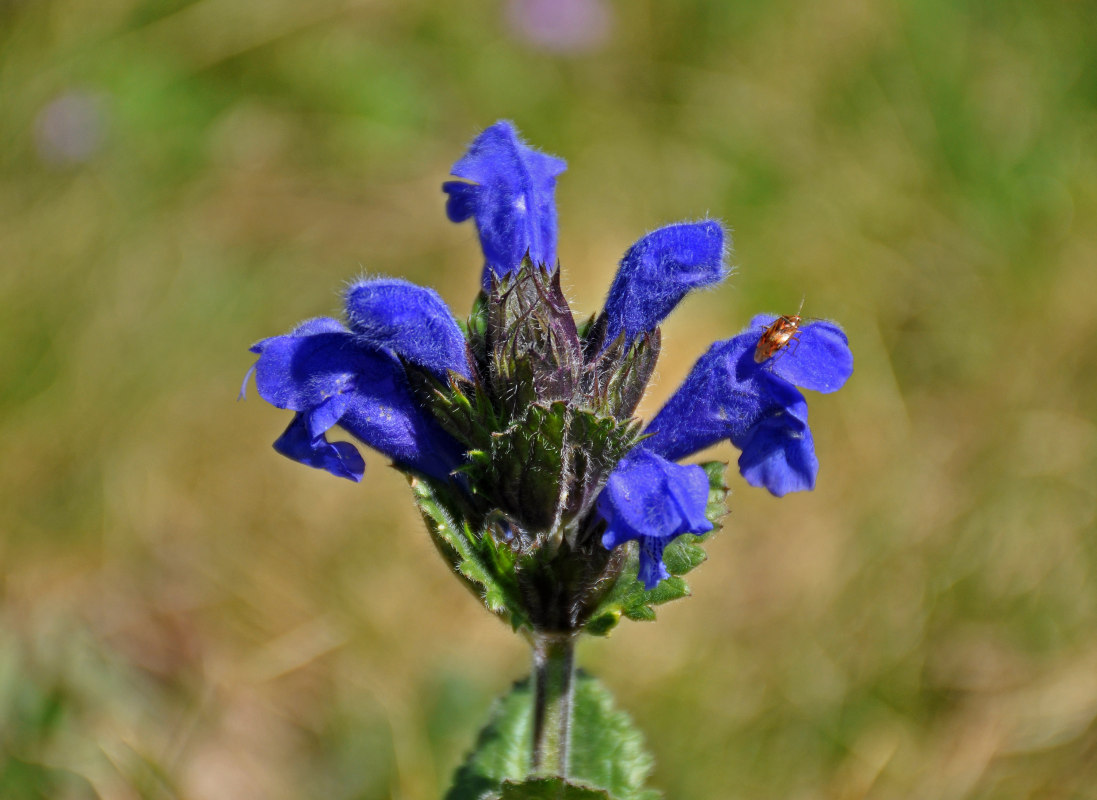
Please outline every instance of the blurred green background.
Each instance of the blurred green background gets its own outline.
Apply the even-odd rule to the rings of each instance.
[[[598,309],[620,253],[646,230],[683,218],[717,215],[734,228],[736,275],[720,289],[690,299],[664,328],[665,356],[642,413],[649,418],[711,340],[733,335],[759,310],[835,318],[847,328],[858,362],[853,379],[838,395],[810,398],[821,471],[816,492],[776,500],[734,478],[731,516],[693,580],[694,597],[579,651],[646,732],[667,798],[1097,798],[1097,4],[1090,2],[631,0],[542,3],[405,0],[0,0],[0,798],[402,798],[438,798],[496,697],[528,669],[525,645],[479,607],[436,558],[401,477],[373,455],[362,486],[293,464],[269,448],[290,417],[255,398],[235,402],[253,341],[337,308],[343,280],[380,272],[435,286],[462,316],[475,294],[481,261],[473,227],[447,223],[439,184],[474,133],[499,118],[513,118],[531,143],[570,161],[557,190],[565,282],[577,310]]]

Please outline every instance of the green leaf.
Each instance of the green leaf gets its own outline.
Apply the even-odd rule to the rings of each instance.
[[[605,791],[577,785],[558,778],[533,778],[519,784],[509,781],[504,782],[501,794],[493,796],[501,800],[615,800]]]
[[[583,630],[592,635],[607,636],[623,617],[637,621],[652,621],[656,619],[654,607],[689,595],[689,587],[682,577],[705,561],[707,557],[701,545],[709,534],[701,536],[685,534],[672,541],[664,551],[663,559],[672,577],[662,581],[653,590],[647,591],[637,578],[639,559],[635,545],[631,545],[628,562],[613,588],[602,600]],[[705,515],[714,526],[714,531],[722,527],[719,521],[726,513],[726,499],[728,491],[723,479],[728,465],[722,462],[709,462],[701,465],[709,479],[709,497]]]
[[[643,738],[627,714],[615,708],[610,693],[600,682],[583,672],[576,675],[568,783],[548,783],[543,779],[526,780],[531,770],[530,758],[532,746],[532,691],[529,679],[517,683],[507,695],[495,702],[489,723],[481,730],[474,750],[455,774],[455,783],[444,800],[485,800],[489,798],[564,798],[568,800],[607,798],[614,800],[658,800],[660,794],[643,786],[653,766],[653,759],[644,749]],[[543,792],[547,786],[567,794],[513,793],[522,791]]]
[[[612,696],[606,687],[598,680],[580,671],[577,677],[573,715],[573,733],[569,753],[569,776],[586,784],[605,789],[618,800],[658,800],[660,793],[643,787],[654,766],[654,759],[645,749],[643,736],[627,713],[615,707]]]

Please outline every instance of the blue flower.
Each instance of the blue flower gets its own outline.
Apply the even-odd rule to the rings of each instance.
[[[443,380],[449,370],[467,378],[469,373],[464,334],[455,322],[446,304],[436,292],[398,279],[375,279],[360,281],[351,285],[344,295],[348,322],[359,343],[381,350],[393,352],[408,361],[426,368]]]
[[[671,540],[684,533],[700,534],[712,530],[713,526],[705,514],[709,493],[709,481],[704,469],[696,465],[678,465],[645,449],[637,449],[623,459],[609,478],[598,500],[597,509],[606,522],[606,529],[601,541],[604,547],[612,549],[631,540],[637,540],[640,550],[639,578],[649,590],[670,575],[661,559],[664,549]]]
[[[357,482],[364,475],[364,461],[352,443],[326,441],[326,432],[337,424],[364,443],[392,459],[398,465],[444,480],[462,460],[461,448],[439,426],[415,398],[400,358],[443,374],[448,370],[467,375],[462,333],[441,298],[431,290],[401,281],[383,279],[356,283],[345,293],[350,330],[332,318],[317,318],[304,323],[289,334],[262,340],[250,349],[260,356],[254,367],[258,392],[271,405],[297,412],[287,431],[274,444],[276,450],[289,458]]]
[[[680,534],[704,532],[692,523],[703,517],[708,493],[674,491],[673,470],[690,469],[673,463],[726,439],[741,450],[738,469],[751,486],[767,488],[775,496],[814,488],[818,465],[807,417],[807,402],[796,386],[823,392],[837,391],[852,374],[853,362],[846,336],[835,323],[813,320],[800,327],[797,341],[759,364],[754,357],[756,345],[776,315],[757,315],[748,328],[735,337],[715,343],[696,364],[684,382],[645,429],[647,437],[611,476],[597,506],[609,525],[602,543],[611,548],[629,540],[637,540],[640,548],[639,576],[649,590],[668,574],[660,559],[665,546]],[[607,301],[606,314],[616,307],[661,308],[669,292],[663,287],[633,280],[627,257],[614,283],[614,290],[631,299],[631,306]],[[650,512],[658,495],[652,495],[653,475],[659,475],[667,509],[660,515]],[[644,469],[636,467],[637,450],[660,460],[643,462]],[[699,250],[704,244],[702,230],[693,233]],[[631,516],[625,510],[630,503],[639,506]],[[652,315],[653,322],[640,322],[640,327],[661,322]],[[627,321],[620,326],[632,336]],[[644,320],[643,313],[634,313],[634,318]]]
[[[764,487],[776,496],[814,488],[818,465],[807,417],[807,402],[796,386],[829,393],[838,390],[852,374],[853,362],[847,338],[838,326],[828,321],[812,321],[800,326],[799,341],[758,364],[753,356],[760,337],[777,316],[759,314],[745,331],[730,339],[717,342],[699,359],[683,383],[649,424],[641,447],[670,460],[679,460],[725,439],[741,450],[738,469],[751,486]]]
[[[475,218],[485,259],[482,281],[484,288],[489,287],[492,273],[501,278],[516,271],[527,252],[534,263],[555,267],[556,258],[557,223],[554,196],[557,175],[566,170],[566,162],[533,149],[523,143],[512,123],[502,120],[484,131],[474,140],[465,156],[453,165],[452,174],[465,180],[443,182],[443,189],[449,196],[446,208],[449,219],[455,223]]]
[[[251,349],[260,357],[254,367],[259,394],[274,405],[294,412],[294,419],[274,447],[289,458],[358,481],[366,465],[354,444],[327,441],[327,431],[338,425],[362,442],[392,459],[396,466],[470,491],[470,465],[498,465],[451,426],[444,430],[418,375],[428,373],[437,393],[490,384],[487,405],[477,406],[458,391],[467,412],[488,414],[469,423],[470,436],[487,425],[489,449],[523,424],[519,421],[500,428],[494,399],[520,397],[487,361],[492,355],[472,346],[437,293],[397,279],[371,279],[352,284],[345,295],[347,325],[326,317],[306,322],[287,335],[262,340]],[[801,324],[795,341],[760,363],[753,357],[760,338],[777,317],[760,314],[740,335],[714,343],[645,430],[646,436],[616,464],[617,454],[600,466],[593,456],[583,457],[597,478],[587,489],[601,492],[576,507],[593,511],[606,550],[637,540],[640,553],[639,578],[649,590],[669,575],[661,557],[666,546],[677,536],[707,532],[708,477],[700,466],[674,463],[725,439],[740,449],[739,468],[747,482],[778,495],[814,488],[818,466],[803,396],[796,387],[832,393],[852,374],[852,357],[845,334],[832,322],[813,320]],[[720,222],[704,220],[666,226],[642,237],[624,255],[600,316],[581,343],[562,295],[554,312],[565,315],[566,325],[545,335],[544,341],[581,361],[573,365],[545,361],[551,381],[571,381],[561,397],[590,413],[605,413],[605,392],[621,390],[617,381],[636,381],[637,390],[619,395],[638,398],[658,352],[657,327],[691,290],[715,285],[726,277],[726,235]],[[443,183],[451,221],[475,220],[485,260],[481,281],[485,290],[519,272],[525,256],[551,274],[556,270],[555,182],[566,163],[524,145],[511,123],[500,121],[480,134],[452,170],[460,180]],[[542,475],[539,465],[520,463],[521,474]],[[495,355],[509,353],[505,329]],[[621,404],[613,414],[630,414],[635,402]],[[569,494],[561,489],[558,520]],[[564,346],[558,337],[571,336],[574,347]],[[528,437],[521,446],[534,458]],[[651,357],[635,357],[646,346]]]

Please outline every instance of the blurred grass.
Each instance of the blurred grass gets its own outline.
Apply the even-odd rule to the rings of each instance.
[[[845,324],[858,360],[854,379],[839,395],[811,400],[822,473],[815,493],[776,500],[736,483],[729,523],[694,582],[695,598],[580,654],[640,722],[659,761],[655,781],[672,798],[1097,798],[1097,77],[1097,7],[1093,2],[700,2],[616,2],[610,39],[592,53],[545,53],[509,31],[498,3],[68,0],[0,0],[0,550],[0,796],[16,798],[429,798],[439,796],[494,696],[526,669],[524,645],[478,608],[436,560],[400,478],[374,456],[364,486],[335,481],[270,452],[286,415],[255,400],[233,403],[253,341],[337,308],[340,282],[361,272],[396,274],[434,286],[463,314],[479,274],[474,232],[445,222],[439,184],[471,135],[499,117],[514,118],[531,142],[570,160],[560,184],[561,256],[577,309],[595,310],[623,250],[643,232],[668,221],[713,213],[735,228],[737,273],[728,286],[696,298],[666,326],[661,374],[641,412],[650,416],[711,340],[733,334],[758,310],[804,310]]]

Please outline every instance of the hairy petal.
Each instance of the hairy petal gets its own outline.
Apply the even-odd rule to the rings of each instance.
[[[448,194],[447,215],[453,223],[475,218],[485,259],[483,285],[488,288],[492,273],[501,277],[517,270],[527,252],[535,263],[555,268],[556,256],[557,223],[554,196],[556,177],[566,169],[566,162],[531,148],[522,141],[512,123],[500,121],[485,130],[473,141],[465,155],[453,167],[452,174],[468,182],[446,181],[442,190]]]
[[[726,253],[724,229],[719,222],[707,220],[699,223],[680,223],[659,229],[641,238],[625,253],[609,292],[605,307],[606,343],[613,341],[623,331],[628,342],[641,333],[652,330],[664,320],[689,291],[717,283],[730,274],[724,263]]]
[[[780,497],[794,491],[813,490],[818,469],[818,463],[810,430],[806,423],[787,417],[769,417],[756,426],[749,437],[742,445],[742,452],[738,462],[740,472],[751,486],[767,488],[774,495]]]
[[[252,349],[261,356],[254,367],[259,394],[273,405],[297,412],[297,416],[276,447],[280,452],[303,463],[322,468],[346,478],[357,471],[357,461],[349,456],[350,445],[328,444],[324,434],[336,424],[402,466],[415,469],[435,477],[445,477],[459,461],[459,448],[417,404],[398,360],[389,353],[367,347],[335,321],[323,318],[305,323],[289,335],[265,339]]]
[[[320,333],[342,333],[347,330],[342,323],[335,319],[328,317],[316,317],[299,324],[289,335],[299,337]],[[277,336],[260,340],[249,348],[250,352],[261,355],[269,344],[285,337]]]
[[[669,576],[661,560],[665,545],[683,533],[702,533],[712,529],[712,525],[705,516],[709,487],[707,475],[701,467],[678,465],[646,450],[637,450],[622,459],[610,477],[597,502],[598,511],[608,524],[602,539],[603,546],[610,550],[629,540],[638,540],[640,548],[640,578],[649,590],[661,580]]]
[[[655,589],[659,582],[671,576],[662,559],[668,541],[664,539],[643,536],[638,538],[639,554],[640,559],[637,577],[647,590]]]
[[[796,388],[753,360],[753,351],[757,341],[757,332],[749,328],[745,333],[717,343],[699,360],[682,385],[650,423],[646,432],[650,434],[639,446],[669,459],[677,460],[726,439],[743,451],[739,469],[752,485],[763,486],[775,494],[813,487],[818,466],[807,424],[807,403]]]
[[[399,279],[372,279],[358,282],[350,286],[345,295],[345,304],[350,328],[362,342],[374,348],[389,350],[411,362],[430,370],[443,381],[449,369],[467,378],[469,373],[464,336],[444,301],[434,290]]]
[[[834,323],[823,320],[814,320],[800,325],[796,339],[772,357],[763,362],[764,367],[787,382],[800,387],[824,393],[834,392],[841,388],[853,373],[853,356],[845,333]],[[756,315],[751,322],[751,329],[757,331],[759,336],[778,318],[775,314]]]
[[[753,360],[754,334],[748,332],[716,343],[697,362],[681,386],[652,420],[645,431],[649,436],[640,446],[672,460],[678,460],[728,438],[736,444],[746,440],[754,426],[767,416],[785,412],[806,420],[806,401],[794,387],[758,367]]]
[[[308,414],[298,413],[281,437],[274,442],[274,449],[286,457],[312,467],[325,470],[336,476],[359,482],[364,475],[365,465],[363,458],[354,446],[345,442],[328,442],[322,433],[315,436],[310,432],[311,426]]]

